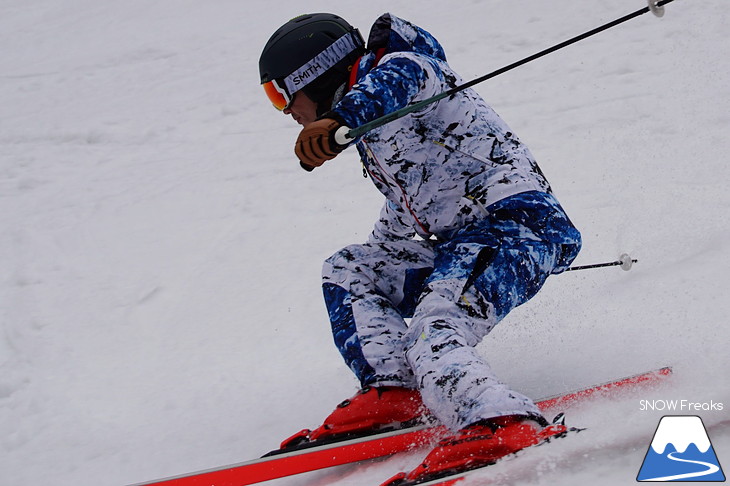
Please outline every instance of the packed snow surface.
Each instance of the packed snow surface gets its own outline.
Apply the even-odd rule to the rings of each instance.
[[[270,107],[259,85],[257,59],[269,35],[286,20],[305,11],[335,11],[367,33],[373,20],[386,10],[425,27],[444,44],[451,65],[469,80],[646,6],[642,0],[465,1],[461,2],[384,0],[366,2],[223,0],[35,1],[1,0],[0,5],[0,443],[0,485],[108,486],[135,483],[256,458],[301,428],[314,426],[358,386],[333,346],[319,284],[321,261],[343,246],[365,240],[378,213],[382,197],[364,177],[353,148],[311,174],[301,170],[292,152],[299,126]],[[585,241],[576,265],[612,261],[625,251],[640,261],[628,272],[612,267],[553,276],[537,297],[508,316],[479,347],[503,380],[535,398],[665,365],[674,365],[675,376],[662,387],[593,401],[568,411],[568,423],[588,430],[491,467],[472,484],[632,485],[662,415],[701,415],[721,464],[730,465],[730,381],[728,274],[730,267],[730,137],[730,12],[726,0],[674,0],[662,19],[647,14],[477,86],[478,90],[532,150]],[[424,450],[362,465],[348,466],[272,482],[277,485],[373,485],[417,464]],[[668,410],[662,406],[672,399],[713,406]]]

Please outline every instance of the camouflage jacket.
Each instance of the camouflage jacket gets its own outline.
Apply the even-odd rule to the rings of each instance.
[[[431,235],[441,236],[485,216],[491,204],[513,195],[529,191],[550,192],[550,187],[529,150],[473,89],[466,89],[367,133],[355,141],[365,168],[375,185],[387,198],[371,237],[371,241],[413,237],[416,233],[427,238]],[[407,105],[429,98],[456,86],[463,81],[448,66],[442,47],[432,35],[417,26],[390,14],[385,14],[376,21],[369,36],[368,51],[355,66],[354,83],[329,114],[350,127],[357,127]]]

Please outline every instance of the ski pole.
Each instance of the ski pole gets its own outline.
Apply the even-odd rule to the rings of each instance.
[[[620,266],[621,269],[628,271],[632,268],[633,264],[639,261],[636,259],[632,259],[629,255],[624,253],[619,258],[619,260],[611,262],[569,267],[566,271],[571,271],[591,269],[614,266]]]
[[[400,118],[408,114],[440,100],[518,67],[594,35],[651,11],[658,17],[663,17],[665,5],[675,0],[648,0],[648,6],[560,43],[487,74],[455,87],[425,100],[412,104],[364,124],[355,128],[343,126],[338,129],[335,134],[335,142],[341,145],[346,145],[352,140],[370,131]]]

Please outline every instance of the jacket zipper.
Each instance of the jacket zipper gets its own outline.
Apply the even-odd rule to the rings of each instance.
[[[390,178],[400,191],[402,195],[403,202],[409,212],[424,234],[430,235],[432,234],[420,220],[411,207],[408,201],[407,194],[406,192],[399,182],[391,175],[386,172],[368,145],[364,140],[361,140],[365,147],[370,159],[377,165],[380,170],[380,173]],[[393,185],[378,177],[370,170],[368,170],[363,160],[363,167],[372,178],[387,186],[393,187]]]

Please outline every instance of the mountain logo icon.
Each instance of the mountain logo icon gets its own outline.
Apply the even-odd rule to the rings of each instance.
[[[695,481],[722,482],[726,479],[701,418],[697,416],[664,416],[660,421],[637,477],[637,481],[652,481],[657,482],[680,481]]]

